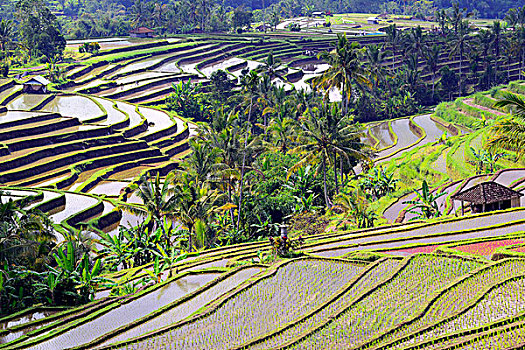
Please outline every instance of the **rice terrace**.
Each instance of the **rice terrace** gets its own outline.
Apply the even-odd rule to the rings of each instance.
[[[100,1],[2,0],[0,15],[0,350],[9,349],[377,349],[525,349],[525,6],[521,0],[322,1],[318,0],[196,0],[104,0]]]

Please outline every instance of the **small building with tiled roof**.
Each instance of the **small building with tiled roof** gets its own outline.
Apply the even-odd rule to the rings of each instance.
[[[476,185],[451,196],[452,200],[461,201],[462,213],[464,215],[464,203],[467,202],[470,206],[473,213],[477,213],[488,212],[496,210],[501,210],[520,206],[520,198],[523,194],[493,181],[487,181]]]
[[[47,87],[51,82],[47,79],[42,76],[38,75],[38,76],[31,77],[30,79],[25,82],[22,83],[23,87],[23,92],[26,93],[47,93]]]
[[[131,37],[144,38],[151,38],[153,37],[155,33],[154,30],[150,29],[146,27],[139,27],[134,29],[133,29],[129,32]]]

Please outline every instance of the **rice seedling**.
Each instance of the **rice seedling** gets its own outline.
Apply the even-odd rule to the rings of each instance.
[[[301,259],[293,261],[279,269],[276,274],[269,278],[263,279],[253,286],[247,289],[228,300],[214,312],[203,318],[174,329],[168,332],[125,347],[131,349],[150,349],[155,348],[178,349],[228,349],[239,345],[252,338],[265,334],[315,308],[326,300],[345,283],[357,275],[362,268],[342,261]]]
[[[495,302],[494,298],[502,297],[506,298],[509,294],[506,289],[517,287],[521,284],[512,285],[508,280],[525,275],[525,260],[512,259],[503,261],[497,264],[480,269],[451,287],[446,289],[427,309],[423,316],[412,323],[398,329],[384,340],[371,344],[375,348],[393,348],[395,343],[395,348],[400,348],[426,340],[448,333],[494,321],[498,319],[508,317],[525,310],[525,303],[521,306],[515,303],[516,308],[503,309],[499,306],[510,304]],[[509,298],[511,300],[518,300],[522,293],[518,290],[516,295]],[[396,342],[395,339],[401,339]]]
[[[415,255],[407,267],[400,272],[394,279],[386,283],[356,304],[351,306],[347,311],[338,317],[326,327],[297,344],[293,349],[314,348],[346,349],[364,343],[375,335],[407,320],[419,310],[422,304],[429,299],[436,290],[443,287],[455,279],[471,271],[480,265],[474,262],[428,255]]]

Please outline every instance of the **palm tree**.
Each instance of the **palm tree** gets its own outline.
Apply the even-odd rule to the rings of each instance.
[[[267,56],[266,60],[264,60],[262,65],[258,66],[254,71],[258,73],[262,73],[264,77],[267,76],[272,80],[275,78],[279,78],[284,81],[283,73],[287,72],[285,67],[281,67],[281,62],[279,59],[275,59],[273,52],[269,52]]]
[[[503,99],[494,104],[494,108],[510,108],[512,116],[509,118],[505,118],[493,125],[490,130],[491,136],[488,143],[488,148],[491,150],[502,149],[513,151],[520,155],[523,155],[525,150],[525,100],[523,97],[510,93],[503,93]]]
[[[136,215],[147,218],[149,231],[153,231],[155,227],[164,227],[161,223],[167,219],[174,220],[173,212],[176,204],[173,198],[170,197],[170,190],[169,185],[174,175],[171,173],[162,181],[158,172],[154,178],[149,178],[149,174],[144,176],[140,179],[139,184],[132,184],[131,188],[141,200],[143,204],[126,203],[120,204],[118,208]],[[170,237],[167,236],[168,232],[162,232],[169,245]]]
[[[440,10],[436,11],[435,16],[441,30],[442,35],[445,35],[448,29],[447,27],[447,23],[449,20],[449,18],[444,8]]]
[[[281,112],[271,120],[268,130],[272,136],[272,145],[284,154],[289,150],[291,145],[293,141],[295,122],[293,119],[286,117],[286,113]],[[282,108],[285,112],[287,108],[284,106]]]
[[[424,35],[421,26],[417,26],[416,28],[413,28],[409,31],[407,39],[408,47],[408,52],[415,53],[416,56],[419,60],[419,56],[423,54],[425,46],[424,40],[425,41]]]
[[[451,22],[456,36],[459,34],[459,30],[463,21],[468,18],[474,15],[473,14],[472,12],[467,12],[467,8],[460,8],[458,2],[453,2],[452,5],[451,14],[449,18],[450,22]]]
[[[439,59],[441,51],[441,46],[434,44],[424,55],[426,68],[432,75],[432,99],[434,99],[435,87],[435,77],[437,72],[439,68]]]
[[[368,45],[365,52],[366,54],[366,59],[368,64],[369,70],[371,74],[374,79],[373,83],[374,91],[381,81],[386,81],[386,73],[384,67],[384,63],[386,55],[386,52],[381,48],[376,45]],[[386,84],[389,86],[391,84]]]
[[[331,205],[329,198],[327,184],[327,175],[328,165],[334,157],[338,155],[350,163],[352,158],[357,159],[367,159],[368,155],[364,149],[359,137],[363,131],[358,125],[351,123],[351,118],[348,116],[341,116],[336,104],[324,104],[320,107],[311,109],[301,121],[298,139],[298,146],[288,152],[300,155],[301,160],[288,170],[288,178],[297,170],[310,164],[319,165],[323,174],[323,187],[326,206],[330,209]]]
[[[396,24],[392,24],[385,28],[385,32],[387,36],[387,40],[390,44],[392,48],[392,70],[396,69],[395,68],[396,61],[397,47],[402,44],[403,39],[401,34],[399,30],[397,29]]]
[[[369,79],[369,71],[364,67],[362,58],[363,50],[358,43],[350,43],[345,35],[338,34],[338,40],[335,48],[330,52],[323,52],[318,56],[324,59],[331,67],[320,76],[313,79],[313,88],[322,88],[325,92],[325,99],[328,98],[330,90],[334,88],[339,88],[342,93],[342,97],[343,115],[347,115],[350,102],[353,96],[352,84],[356,86],[360,89],[367,87],[371,87],[372,83]]]
[[[470,43],[471,37],[468,32],[468,25],[463,22],[459,27],[457,34],[451,41],[451,46],[449,58],[459,54],[460,58],[459,73],[459,93],[461,97],[462,91],[462,71],[463,61],[465,53],[470,47]]]
[[[377,219],[377,215],[374,211],[370,209],[369,203],[365,195],[361,189],[357,188],[350,193],[341,193],[336,196],[334,209],[339,209],[350,215],[358,228],[369,228],[374,226],[374,223]]]
[[[55,244],[56,238],[56,234],[52,223],[47,216],[38,210],[27,208],[31,199],[27,197],[19,201],[14,201],[10,198],[7,202],[3,200],[4,192],[0,191],[0,263],[6,261],[10,264],[31,265],[36,269],[41,268],[46,262],[46,257]]]
[[[219,209],[217,205],[221,197],[217,190],[211,190],[206,183],[197,183],[189,173],[179,173],[173,184],[172,197],[175,204],[173,210],[173,215],[175,219],[179,221],[188,232],[189,237],[188,244],[189,251],[193,250],[195,237],[198,247],[204,247],[206,244],[206,235],[208,222],[213,214]],[[224,206],[223,210],[228,209]]]
[[[498,67],[498,61],[500,56],[501,46],[501,22],[497,21],[494,21],[492,27],[491,26],[492,38],[492,43],[491,43],[493,47],[495,56],[495,67],[496,73],[497,75]]]
[[[7,49],[7,45],[11,42],[12,39],[15,34],[13,21],[11,20],[6,20],[2,19],[0,22],[0,43],[1,49],[4,53]]]

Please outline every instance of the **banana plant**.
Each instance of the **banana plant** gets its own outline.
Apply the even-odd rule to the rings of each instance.
[[[161,245],[157,244],[157,251],[155,251],[157,258],[155,259],[163,259],[163,269],[169,269],[169,278],[173,277],[173,272],[171,268],[172,265],[177,262],[183,260],[187,257],[187,253],[180,254],[180,250],[176,249],[176,248],[171,246],[166,249],[164,249]]]
[[[155,282],[156,283],[160,283],[165,269],[166,269],[166,264],[161,264],[160,262],[160,258],[157,256],[155,259],[153,266],[153,270],[145,270],[148,275],[150,276],[151,280]]]
[[[405,204],[409,204],[411,205],[408,210],[408,212],[416,215],[410,221],[435,218],[441,216],[441,212],[437,200],[442,197],[449,193],[442,191],[433,193],[429,188],[428,183],[424,180],[420,191],[416,190],[416,199],[402,202]]]

